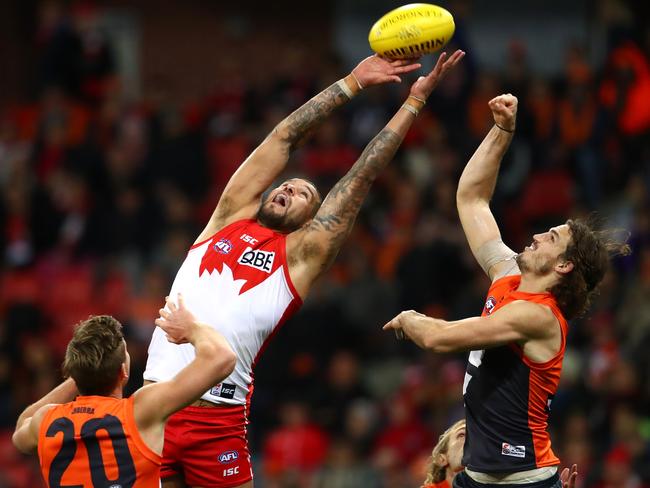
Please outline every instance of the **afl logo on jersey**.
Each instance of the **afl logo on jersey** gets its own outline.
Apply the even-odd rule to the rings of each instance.
[[[485,310],[486,315],[488,315],[492,313],[496,305],[496,300],[494,297],[490,296],[486,301],[484,310]]]
[[[232,249],[232,244],[230,240],[223,238],[218,241],[218,242],[214,244],[214,250],[221,254],[229,254]]]
[[[221,453],[218,457],[219,462],[223,464],[227,464],[233,462],[237,460],[239,456],[238,452],[234,450],[230,450],[232,451],[228,451]]]

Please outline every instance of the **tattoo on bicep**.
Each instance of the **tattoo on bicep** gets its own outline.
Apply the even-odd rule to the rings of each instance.
[[[315,127],[319,124],[336,108],[349,100],[348,96],[343,92],[339,86],[335,83],[314,97],[299,108],[289,115],[285,121],[289,141],[293,148],[309,130]]]
[[[349,235],[359,210],[372,183],[380,172],[392,159],[403,138],[393,131],[385,128],[369,143],[357,161],[344,177],[339,180],[329,193],[315,217],[309,224],[306,231],[319,233],[326,242],[323,248],[327,250],[328,259],[333,259],[345,239]]]

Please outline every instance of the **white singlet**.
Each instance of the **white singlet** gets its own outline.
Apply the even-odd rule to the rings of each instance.
[[[254,220],[243,220],[229,224],[207,240],[193,246],[175,277],[169,296],[176,297],[179,292],[183,294],[187,307],[200,321],[211,325],[223,335],[232,347],[237,357],[236,367],[230,376],[204,394],[201,398],[218,404],[248,405],[253,389],[253,368],[271,335],[299,308],[302,302],[289,277],[285,248],[286,236],[260,225]],[[163,330],[156,327],[149,348],[144,380],[168,381],[195,358],[194,348],[190,344],[176,345],[168,342]]]

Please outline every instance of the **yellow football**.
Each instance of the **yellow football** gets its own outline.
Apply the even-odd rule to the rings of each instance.
[[[401,59],[410,58],[437,51],[446,45],[453,35],[456,27],[451,13],[445,9],[435,5],[420,3],[415,3],[402,6],[391,11],[380,18],[372,27],[369,34],[369,41],[371,49],[382,56],[392,59]]]

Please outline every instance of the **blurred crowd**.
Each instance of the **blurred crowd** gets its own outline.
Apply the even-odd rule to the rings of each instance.
[[[489,282],[470,255],[455,209],[455,188],[464,164],[493,123],[487,100],[506,91],[519,97],[518,130],[504,163],[492,205],[506,242],[517,250],[530,242],[533,232],[597,210],[609,225],[628,230],[633,255],[616,261],[589,316],[572,322],[560,389],[552,405],[550,428],[554,447],[564,465],[579,463],[578,488],[650,487],[650,301],[650,32],[643,36],[612,35],[605,64],[597,69],[588,60],[587,47],[577,43],[566,48],[563,72],[557,77],[541,77],[527,63],[527,46],[513,39],[502,72],[488,72],[479,66],[459,27],[455,40],[469,55],[432,95],[393,162],[373,188],[349,240],[331,270],[319,282],[299,313],[280,330],[256,368],[250,437],[258,487],[415,487],[421,484],[436,437],[463,414],[461,397],[466,355],[432,355],[381,331],[381,326],[401,310],[410,309],[451,320],[480,314]],[[215,78],[213,93],[200,100],[180,103],[161,75],[137,101],[124,96],[110,42],[100,29],[101,11],[83,6],[69,10],[43,11],[36,31],[38,95],[0,108],[0,462],[0,487],[40,487],[38,461],[15,453],[9,439],[18,413],[61,381],[60,362],[75,323],[91,314],[112,314],[124,324],[132,362],[129,391],[139,388],[153,322],[185,253],[207,221],[229,176],[277,122],[321,89],[347,74],[335,55],[314,63],[307,46],[278,46],[277,57],[294,60],[268,76]],[[398,108],[410,84],[369,89],[326,121],[293,155],[287,174],[306,176],[325,194]]]

